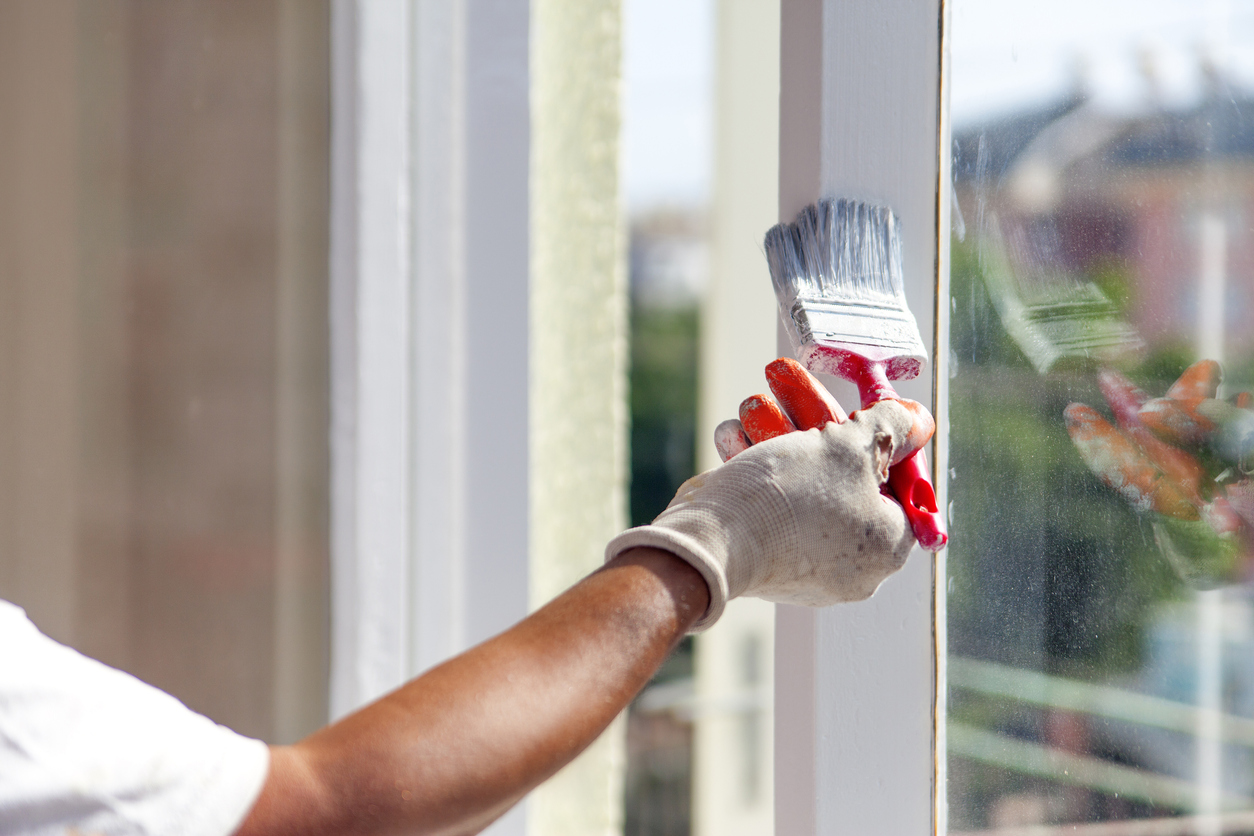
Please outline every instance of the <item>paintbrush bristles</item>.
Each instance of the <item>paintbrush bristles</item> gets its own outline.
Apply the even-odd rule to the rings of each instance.
[[[904,292],[901,237],[895,214],[887,207],[841,199],[822,201],[803,210],[792,224],[779,224],[767,233],[764,246],[785,326],[799,359],[811,370],[831,373],[843,354],[889,358],[889,379],[913,378],[927,357],[916,322],[908,307]]]
[[[875,304],[904,305],[901,242],[895,215],[889,208],[844,199],[807,206],[793,224],[781,224],[768,231],[765,247],[777,293],[783,292],[790,297],[789,305],[796,300],[863,301]]]
[[[886,207],[842,200],[820,204],[807,213],[807,221],[815,225],[816,245],[826,258],[825,275],[838,278],[843,285],[829,290],[845,297],[904,304],[901,246],[895,215]]]

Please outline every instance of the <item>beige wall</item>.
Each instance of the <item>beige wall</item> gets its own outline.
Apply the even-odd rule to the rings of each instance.
[[[326,12],[325,4],[88,2],[21,0],[0,8],[0,375],[0,594],[23,606],[46,632],[175,694],[192,707],[251,736],[290,739],[325,716],[326,412],[325,402]]]
[[[73,8],[64,3],[23,2],[0,5],[0,109],[4,114],[0,140],[0,406],[0,589],[20,596],[51,633],[68,638],[78,632],[75,605],[80,593],[75,569],[79,466],[76,380],[79,376],[76,326],[77,254],[72,244],[77,234],[77,135],[75,21]]]

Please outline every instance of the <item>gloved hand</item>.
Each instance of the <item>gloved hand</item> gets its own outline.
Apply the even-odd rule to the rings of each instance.
[[[868,598],[886,577],[901,568],[915,541],[901,505],[881,491],[890,467],[929,441],[935,426],[928,412],[915,402],[883,401],[846,418],[828,392],[794,361],[774,361],[797,367],[814,391],[771,378],[772,387],[787,409],[788,417],[763,394],[749,399],[741,406],[742,422],[724,422],[717,432],[721,454],[733,456],[721,466],[686,481],[666,510],[649,525],[630,529],[608,543],[606,560],[637,546],[655,547],[678,555],[700,571],[710,588],[710,606],[693,631],[705,630],[719,618],[728,600],[743,595],[784,603],[820,606]]]
[[[1200,584],[1229,581],[1249,571],[1243,567],[1254,553],[1254,489],[1250,477],[1254,455],[1254,413],[1249,393],[1241,393],[1226,401],[1215,398],[1222,373],[1216,361],[1202,360],[1189,367],[1161,398],[1151,398],[1117,371],[1099,371],[1098,384],[1116,419],[1117,429],[1087,404],[1071,403],[1064,412],[1069,434],[1086,464],[1099,478],[1122,495],[1140,513],[1148,514],[1160,547],[1186,580]]]

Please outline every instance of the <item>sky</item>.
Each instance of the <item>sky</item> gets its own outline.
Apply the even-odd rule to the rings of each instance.
[[[1189,103],[1201,89],[1200,55],[1208,55],[1237,85],[1254,91],[1254,2],[1247,0],[986,0],[951,0],[951,111],[956,126],[1065,95],[1082,75],[1094,100],[1111,109],[1134,109],[1148,100],[1150,88],[1141,66],[1154,66],[1161,98],[1168,105]]]
[[[1201,88],[1200,56],[1206,54],[1239,86],[1254,92],[1254,0],[950,0],[951,106],[955,126],[1050,101],[1066,94],[1081,76],[1094,99],[1110,109],[1134,109],[1149,100],[1149,87],[1142,67],[1154,66],[1161,100],[1170,105],[1184,105],[1195,99]],[[709,197],[712,151],[715,10],[717,0],[624,0],[623,178],[628,211],[634,215],[658,207],[701,207]]]
[[[658,207],[701,207],[708,199],[711,172],[714,80],[714,0],[624,0],[623,178],[628,211],[634,215]]]

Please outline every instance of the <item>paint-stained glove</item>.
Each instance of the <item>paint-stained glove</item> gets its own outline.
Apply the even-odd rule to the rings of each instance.
[[[1121,494],[1137,512],[1147,514],[1161,550],[1185,580],[1202,586],[1242,579],[1254,571],[1254,410],[1254,400],[1244,391],[1225,401],[1215,398],[1222,375],[1218,362],[1202,359],[1188,368],[1162,397],[1153,399],[1116,371],[1105,369],[1098,373],[1098,383],[1118,426],[1112,426],[1094,409],[1082,403],[1072,403],[1064,411],[1068,432],[1087,466],[1106,484]]]
[[[833,408],[832,419],[821,429],[788,432],[793,426],[765,396],[754,396],[742,408],[748,439],[737,421],[720,425],[720,451],[726,454],[727,435],[740,435],[733,457],[723,465],[686,481],[665,511],[652,524],[627,530],[608,544],[606,560],[634,547],[656,547],[681,557],[703,574],[710,590],[710,606],[693,631],[708,629],[719,617],[729,599],[744,595],[778,602],[815,606],[865,599],[890,575],[902,567],[915,541],[901,505],[881,492],[889,467],[928,441],[935,427],[925,409],[912,402],[913,410],[896,401],[884,401],[845,419],[834,400],[817,406]],[[764,402],[780,416],[782,434],[760,431],[754,417]],[[791,405],[781,397],[795,419],[807,404]]]

